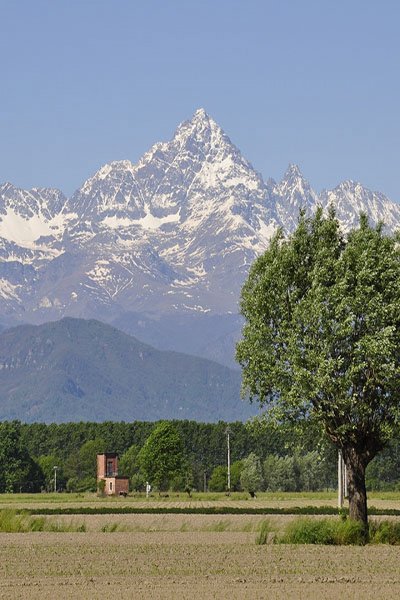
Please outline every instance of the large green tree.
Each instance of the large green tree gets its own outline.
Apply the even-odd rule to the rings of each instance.
[[[347,467],[350,517],[363,522],[367,527],[367,503],[365,483],[365,469],[374,456],[383,448],[392,435],[399,418],[400,334],[400,254],[397,236],[383,235],[382,226],[371,227],[366,216],[360,216],[360,226],[343,237],[332,209],[325,219],[319,209],[313,219],[300,215],[298,227],[288,239],[279,231],[272,240],[268,250],[256,261],[242,290],[241,311],[245,318],[243,337],[237,347],[237,357],[243,369],[243,389],[250,397],[269,407],[283,421],[289,418],[314,419],[342,453]]]
[[[185,474],[187,465],[184,450],[184,446],[182,438],[173,423],[166,421],[161,421],[154,429],[146,441],[139,453],[138,460],[140,467],[147,480],[160,491],[164,491],[168,489],[173,479],[185,478]]]

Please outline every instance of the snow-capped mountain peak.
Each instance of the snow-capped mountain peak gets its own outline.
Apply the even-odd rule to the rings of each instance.
[[[299,212],[302,208],[311,214],[319,202],[317,194],[311,187],[309,183],[304,177],[298,166],[290,163],[281,181],[272,187],[272,194],[276,201],[276,209],[281,223],[284,229],[292,230],[296,225]]]
[[[371,223],[375,225],[380,222],[384,223],[387,230],[392,231],[399,228],[400,222],[400,206],[390,200],[380,192],[371,191],[360,183],[352,180],[345,180],[332,190],[323,190],[320,195],[320,202],[323,207],[334,206],[337,217],[341,223],[344,231],[348,231],[352,228],[356,227],[361,213],[365,213],[369,216]]]
[[[345,231],[355,225],[361,211],[368,213],[373,223],[384,220],[392,231],[400,225],[400,207],[378,192],[372,192],[356,182],[345,181],[332,190],[317,195],[296,164],[290,164],[281,181],[268,180],[267,184],[212,117],[203,109],[198,109],[190,119],[180,124],[169,141],[155,143],[136,164],[128,160],[113,161],[101,167],[68,200],[58,190],[46,189],[21,190],[8,183],[0,186],[0,318],[39,322],[67,315],[99,318],[108,321],[124,320],[126,315],[146,313],[156,319],[164,315],[237,313],[240,290],[251,263],[267,247],[270,237],[279,225],[288,233],[296,226],[300,207],[312,214],[317,205],[333,205]]]

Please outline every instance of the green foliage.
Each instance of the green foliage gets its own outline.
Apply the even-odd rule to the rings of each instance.
[[[106,483],[105,479],[99,479],[101,480],[97,481],[97,489],[98,495],[103,496],[105,495],[105,491]]]
[[[342,519],[338,520],[330,519],[311,519],[302,517],[295,519],[288,524],[283,534],[274,539],[279,543],[300,544],[348,545],[363,545],[367,542],[375,544],[383,544],[400,545],[400,524],[396,521],[373,521],[369,524],[369,528],[366,537],[363,525],[361,522],[348,519]]]
[[[142,473],[138,472],[138,473],[133,475],[130,479],[130,489],[135,492],[141,492],[145,491],[146,481],[145,477]]]
[[[121,530],[118,523],[114,522],[112,523],[108,523],[103,526],[102,525],[101,531],[105,533],[110,533],[114,532],[119,531]]]
[[[28,512],[26,512],[19,514],[14,510],[10,509],[5,509],[0,511],[0,532],[15,533],[20,533],[30,531],[32,531],[32,520]],[[43,528],[44,518],[35,518],[35,530],[40,530]]]
[[[387,448],[374,458],[368,466],[366,472],[366,484],[368,490],[387,490],[400,489],[400,441],[398,436],[395,440],[391,440]]]
[[[215,467],[212,473],[208,483],[208,489],[212,492],[221,492],[226,491],[227,487],[227,467],[220,465]]]
[[[337,509],[333,506],[312,506],[290,507],[273,507],[259,508],[251,506],[247,507],[241,507],[229,505],[223,506],[212,506],[202,507],[186,506],[184,507],[168,506],[125,506],[84,506],[40,508],[30,510],[31,514],[41,514],[46,515],[67,514],[71,515],[76,514],[204,514],[219,515],[232,514],[241,515],[245,514],[258,515],[337,515]],[[395,509],[388,509],[381,511],[375,509],[373,514],[389,514],[399,516],[400,511]]]
[[[277,401],[282,416],[312,415],[322,422],[333,440],[345,445],[358,442],[357,431],[368,429],[370,438],[380,444],[386,441],[399,410],[397,387],[399,371],[400,311],[400,268],[399,251],[394,238],[383,236],[381,228],[372,229],[363,216],[360,228],[351,232],[346,242],[340,235],[337,221],[332,214],[325,220],[320,212],[312,220],[301,216],[297,230],[286,242],[279,232],[272,241],[269,250],[255,262],[243,290],[241,308],[246,320],[242,339],[237,346],[237,357],[243,368],[244,390],[265,405]],[[354,417],[348,422],[348,413]]]
[[[363,523],[350,520],[317,519],[299,518],[290,522],[287,526],[283,535],[276,538],[277,543],[298,544],[313,544],[336,545],[364,545],[365,541]]]
[[[239,460],[241,461],[236,461],[231,464],[231,491],[236,492],[242,490],[241,481],[241,475],[244,465],[244,460]]]
[[[312,451],[304,455],[296,457],[300,476],[300,491],[316,491],[322,487],[326,481],[326,466],[324,460],[317,451]],[[331,481],[332,488],[336,483],[336,472]],[[334,459],[331,464],[335,464]]]
[[[206,531],[219,532],[223,532],[229,530],[231,523],[229,520],[220,520],[206,527]]]
[[[88,476],[86,477],[70,477],[67,482],[66,487],[67,491],[72,493],[95,492],[97,489],[97,484],[96,477],[92,476]]]
[[[389,440],[399,419],[400,331],[400,249],[396,237],[384,236],[381,227],[371,228],[366,217],[361,215],[360,226],[343,239],[333,211],[325,219],[320,209],[312,219],[301,213],[297,230],[286,241],[280,231],[275,235],[268,250],[254,263],[242,292],[241,311],[246,320],[242,338],[237,347],[237,358],[243,369],[243,391],[269,408],[279,423],[291,419],[315,421],[325,431],[335,445],[342,449],[348,471],[350,510],[352,514],[366,523],[365,467]]]
[[[77,452],[73,453],[65,462],[64,467],[65,476],[68,478],[67,485],[67,490],[73,492],[96,491],[97,454],[105,452],[105,444],[104,440],[100,438],[86,441]]]
[[[268,491],[298,491],[299,487],[299,482],[296,478],[296,475],[294,467],[294,458],[290,456],[281,457],[273,455],[269,455],[264,462],[264,475],[265,489]]]
[[[40,457],[36,460],[44,473],[44,482],[40,474],[26,481],[24,491],[39,489],[41,485],[52,491],[54,482],[53,466],[58,465],[57,480],[59,489],[66,488],[67,477],[65,467],[69,478],[79,479],[79,450],[89,440],[103,440],[106,451],[116,451],[120,456],[120,474],[135,472],[130,477],[131,490],[144,491],[145,478],[135,465],[135,447],[139,451],[157,424],[140,422],[126,423],[82,423],[41,424],[20,424],[20,447],[32,457]],[[280,423],[266,415],[243,424],[239,422],[229,424],[231,431],[231,491],[240,491],[240,473],[242,460],[252,452],[260,456],[263,463],[271,455],[278,457],[295,457],[302,474],[296,481],[291,476],[285,485],[268,482],[268,472],[265,473],[267,489],[274,490],[284,489],[295,490],[331,489],[337,486],[337,452],[332,443],[322,436],[316,422],[306,420]],[[193,488],[200,491],[204,486],[204,472],[208,480],[216,466],[226,463],[226,423],[222,422],[214,424],[189,421],[171,421],[182,438]],[[367,470],[367,485],[369,489],[394,489],[399,484],[400,462],[400,437],[393,439],[388,447],[372,461]],[[311,469],[304,476],[303,457],[305,461],[312,458]],[[211,488],[225,491],[227,478],[225,474],[225,482]],[[73,482],[68,489],[75,489],[77,484]],[[133,446],[132,450],[124,458],[124,454]]]
[[[27,450],[21,442],[21,424],[17,421],[0,423],[0,492],[4,492],[39,491],[44,483],[44,476],[38,464],[32,459]]]
[[[326,468],[317,451],[313,451],[304,455],[282,456],[270,455],[266,457],[263,467],[264,471],[264,486],[267,491],[281,491],[285,492],[296,491],[315,491],[321,488],[326,480]],[[336,473],[333,478],[333,486],[336,486],[335,477]]]
[[[62,462],[57,456],[53,455],[42,455],[36,460],[43,473],[44,477],[44,487],[48,492],[52,492],[54,489],[54,467],[57,466],[57,489],[62,489],[65,487],[66,481],[63,471]]]
[[[227,466],[219,465],[213,469],[211,476],[208,482],[208,489],[212,492],[222,492],[227,491],[227,483],[228,479]],[[231,464],[231,491],[242,491],[240,479],[243,466],[243,461],[236,461]]]
[[[126,452],[120,457],[119,462],[119,474],[126,476],[130,478],[134,475],[139,471],[139,467],[138,456],[140,448],[135,444],[130,446]]]
[[[376,544],[381,544],[400,545],[400,523],[397,521],[387,521],[374,522],[373,520],[370,524],[370,542]]]
[[[186,458],[184,452],[184,448],[183,441],[178,431],[171,422],[161,421],[156,427],[146,441],[138,456],[138,461],[141,469],[144,475],[151,485],[161,491],[167,490],[172,480],[181,476],[185,479],[186,471]]]
[[[7,533],[20,533],[45,531],[56,532],[65,532],[86,531],[86,527],[84,523],[78,525],[74,523],[59,522],[42,517],[33,517],[29,511],[24,511],[20,513],[12,509],[4,509],[0,511],[0,532]]]
[[[86,441],[97,438],[104,439],[107,451],[116,451],[122,459],[124,453],[133,445],[140,449],[158,423],[142,422],[135,422],[130,423],[117,423],[109,422],[99,423],[87,422],[52,424],[48,425],[40,423],[22,425],[22,433],[23,443],[28,449],[32,456],[49,455],[53,454],[60,458],[59,466],[77,452]],[[185,451],[193,476],[193,487],[199,490],[203,489],[204,481],[204,471],[208,477],[215,466],[223,463],[226,459],[226,432],[227,423],[223,422],[215,423],[203,423],[183,420],[171,422],[180,434],[184,443]],[[261,436],[256,440],[243,422],[234,422],[229,424],[231,431],[231,453],[232,461],[236,462],[249,454],[263,440]]]
[[[121,457],[119,461],[119,474],[129,477],[130,481],[130,489],[134,491],[141,491],[145,489],[145,484],[146,480],[144,474],[140,472],[140,466],[138,457],[140,449],[136,444],[132,444]]]
[[[242,461],[243,467],[241,473],[240,480],[242,489],[246,491],[252,496],[254,496],[256,492],[262,489],[263,483],[263,475],[262,471],[261,462],[259,458],[256,454],[252,453]]]

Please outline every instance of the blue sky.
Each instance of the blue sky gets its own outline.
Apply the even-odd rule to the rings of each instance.
[[[396,0],[273,0],[142,0],[17,0],[0,2],[0,182],[9,181],[21,187],[54,186],[69,194],[105,162],[125,158],[135,161],[156,141],[170,139],[178,123],[190,117],[196,108],[203,107],[223,128],[245,156],[264,177],[280,178],[290,161],[297,163],[316,190],[333,187],[343,179],[353,178],[399,202],[400,88],[400,3]]]

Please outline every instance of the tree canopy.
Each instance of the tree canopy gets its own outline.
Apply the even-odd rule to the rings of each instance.
[[[254,263],[242,291],[241,311],[245,319],[242,339],[237,345],[237,358],[243,369],[243,389],[250,397],[269,407],[279,419],[314,419],[343,453],[348,472],[350,517],[367,522],[365,467],[390,439],[399,417],[400,333],[400,255],[397,236],[384,235],[382,226],[371,227],[366,216],[361,215],[359,227],[343,237],[332,209],[326,218],[319,209],[314,217],[308,218],[301,213],[296,231],[287,240],[279,230],[266,252]]]
[[[40,468],[33,460],[30,456],[27,450],[21,443],[21,423],[18,421],[0,423],[0,493],[5,492],[31,492],[39,491],[44,482],[44,477]]]
[[[248,492],[253,498],[256,492],[262,489],[263,483],[263,476],[261,462],[258,456],[254,453],[250,453],[250,455],[243,460],[243,466],[240,477],[240,481],[242,488]]]
[[[168,489],[171,480],[184,477],[184,473],[186,465],[183,440],[181,436],[173,424],[167,421],[161,421],[152,432],[146,441],[139,453],[138,458],[139,464],[144,474],[150,483],[161,491]]]

